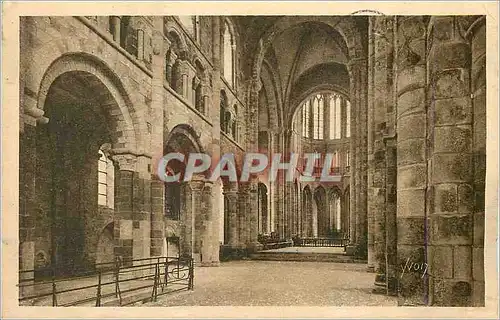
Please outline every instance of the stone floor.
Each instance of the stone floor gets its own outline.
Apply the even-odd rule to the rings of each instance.
[[[142,306],[397,306],[396,297],[372,294],[371,290],[375,274],[366,272],[366,264],[356,264],[321,262],[247,261],[235,261],[222,263],[219,267],[196,267],[195,272],[194,291],[187,291],[171,295],[159,297],[157,302],[151,302]]]

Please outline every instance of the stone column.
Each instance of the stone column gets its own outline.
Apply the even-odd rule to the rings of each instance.
[[[111,31],[112,31],[113,40],[119,42],[120,42],[121,24],[121,17],[119,16],[111,16],[110,18],[110,22],[112,25]]]
[[[258,241],[258,213],[259,215],[258,208],[258,180],[254,177],[250,178],[249,185],[249,201],[248,205],[250,206],[249,215],[249,234],[247,247],[249,252],[253,252],[257,251],[261,249],[261,245]]]
[[[137,160],[136,156],[129,154],[123,154],[119,155],[112,155],[112,159],[115,164],[116,171],[115,174],[115,207],[114,224],[115,256],[123,260],[125,265],[129,266],[133,257],[133,237],[134,217],[133,212],[134,176],[136,172],[136,164]]]
[[[350,207],[349,216],[349,239],[350,243],[346,250],[346,254],[351,255],[355,254],[356,228],[356,197],[357,199],[356,190],[356,164],[358,160],[356,155],[357,139],[357,120],[356,122],[357,107],[354,103],[355,97],[355,90],[356,86],[354,81],[350,81],[351,102],[350,113],[350,134],[349,153],[350,159],[349,178],[350,198],[349,209]]]
[[[249,205],[250,190],[247,183],[240,183],[238,191],[238,232],[239,236],[238,239],[240,244],[245,247],[249,241],[249,236],[250,228],[248,219],[249,211],[248,205]]]
[[[430,294],[432,304],[440,306],[472,306],[472,262],[474,202],[474,179],[475,167],[473,159],[473,127],[474,111],[472,105],[470,86],[470,64],[471,56],[470,45],[463,37],[465,33],[457,17],[449,16],[432,17],[429,39],[432,43],[428,58],[430,112],[434,117],[429,129],[431,134],[430,175],[430,250],[429,254]]]
[[[484,252],[484,239],[485,185],[486,163],[486,17],[482,16],[475,20],[467,33],[471,42],[472,61],[471,71],[472,107],[474,111],[473,134],[474,176],[474,221],[472,259],[473,259],[472,272],[473,279],[472,298],[472,302],[473,306],[484,306],[485,302]]]
[[[397,265],[398,261],[397,252],[397,143],[395,136],[390,134],[390,132],[385,138],[385,151],[386,177],[385,184],[386,188],[385,203],[385,236],[386,240],[385,245],[385,257],[386,271],[385,275],[386,281],[387,294],[392,295],[397,295],[398,285],[397,275],[398,273]],[[376,279],[377,282],[381,282],[381,279]]]
[[[155,169],[161,157],[163,154],[163,122],[164,118],[163,114],[164,92],[165,66],[166,62],[164,58],[165,53],[170,45],[169,41],[163,36],[163,16],[154,17],[154,26],[152,42],[153,47],[152,66],[153,75],[152,86],[151,116],[149,120],[151,124],[151,133],[150,152],[153,156],[151,167]],[[165,237],[164,218],[164,183],[155,175],[158,170],[154,170],[151,174],[151,184],[150,188],[151,196],[150,202],[151,208],[151,245],[150,252],[151,256],[162,256],[163,242]]]
[[[375,272],[375,254],[374,250],[375,232],[375,214],[374,210],[378,210],[375,203],[376,198],[375,194],[377,191],[373,181],[375,172],[374,153],[374,147],[375,123],[374,118],[375,108],[380,106],[375,104],[376,95],[374,91],[377,85],[375,77],[380,70],[376,70],[375,57],[375,52],[378,47],[375,47],[374,30],[374,26],[377,21],[373,21],[375,17],[369,17],[368,42],[368,93],[370,98],[369,100],[367,117],[368,133],[368,144],[367,148],[368,158],[367,177],[368,183],[367,206],[367,228],[368,234],[367,245],[368,261],[367,272]]]
[[[369,194],[371,209],[373,216],[373,251],[374,265],[376,273],[375,286],[383,292],[387,292],[386,261],[386,236],[387,190],[386,186],[387,180],[387,159],[386,150],[387,146],[384,142],[384,137],[388,132],[387,114],[393,114],[393,81],[392,77],[393,61],[393,17],[375,17],[371,18],[371,44],[373,48],[372,65],[372,102],[370,115],[369,148],[371,148],[369,167],[370,190]],[[391,234],[396,234],[396,228],[390,230]]]
[[[426,68],[425,61],[426,29],[425,16],[413,16],[409,17],[398,17],[397,26],[397,94],[397,236],[398,272],[411,264],[421,266],[426,264],[425,227],[427,174],[426,155],[426,123],[425,94]],[[427,305],[427,298],[426,277],[422,277],[422,270],[406,270],[399,276],[399,305]]]
[[[262,86],[262,84],[258,78],[253,78],[248,82],[249,100],[246,117],[246,132],[247,152],[258,152],[258,102],[259,92]],[[257,240],[258,234],[258,197],[257,193],[258,187],[258,182],[255,176],[251,177],[247,187],[250,193],[248,206],[246,209],[246,213],[248,217],[249,228],[248,241],[247,246],[250,251],[257,250],[260,246]]]
[[[194,175],[192,179],[187,182],[190,192],[186,197],[186,201],[190,201],[186,208],[185,214],[181,220],[181,224],[184,230],[183,234],[186,237],[182,240],[183,244],[183,255],[193,257],[196,262],[200,262],[200,253],[201,243],[199,238],[196,234],[197,229],[196,226],[198,215],[202,212],[203,206],[203,188],[205,184],[203,175]]]
[[[367,61],[363,58],[353,58],[349,63],[349,69],[352,83],[351,86],[351,107],[355,112],[356,124],[355,128],[356,130],[355,169],[350,175],[354,175],[355,192],[356,207],[355,205],[356,222],[355,226],[356,230],[355,238],[356,250],[356,255],[365,258],[367,257],[367,162],[367,95]]]
[[[142,156],[137,156],[136,171],[132,177],[133,183],[132,196],[133,240],[133,259],[140,259],[150,257],[151,237],[151,173],[148,172],[148,165],[151,161],[150,157]]]
[[[201,95],[200,100],[198,103],[199,105],[197,106],[198,110],[199,111],[203,114],[206,115],[210,107],[210,87],[207,80],[203,80],[201,83]],[[213,127],[219,129],[220,125],[216,126]],[[220,116],[218,112],[217,114]]]
[[[227,200],[227,206],[225,209],[227,212],[227,217],[229,221],[229,238],[227,242],[232,249],[240,249],[241,245],[239,239],[239,232],[238,209],[238,190],[236,185],[232,183],[226,186],[225,185],[224,194]]]
[[[202,203],[200,209],[195,219],[199,221],[197,232],[197,237],[200,237],[201,243],[200,254],[201,252],[201,264],[204,266],[217,266],[219,263],[219,231],[218,218],[213,209],[214,205],[213,202],[215,198],[213,195],[213,182],[209,181],[206,181],[202,190]]]

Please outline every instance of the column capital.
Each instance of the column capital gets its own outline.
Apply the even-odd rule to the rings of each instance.
[[[194,174],[191,180],[187,181],[187,182],[189,186],[192,190],[201,191],[205,185],[205,178],[203,175],[199,174]]]
[[[132,154],[113,154],[111,151],[111,158],[114,163],[118,166],[119,170],[130,171],[136,171],[137,160],[137,156],[136,156]]]

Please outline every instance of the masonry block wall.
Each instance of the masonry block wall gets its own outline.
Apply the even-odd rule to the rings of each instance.
[[[367,260],[378,290],[399,296],[400,305],[483,306],[484,302],[484,185],[486,149],[485,17],[467,16],[348,17],[316,16],[251,18],[210,16],[172,17],[89,16],[85,17],[25,17],[21,19],[20,110],[20,265],[23,270],[74,263],[73,272],[117,259],[126,264],[137,258],[165,255],[167,238],[180,237],[175,253],[192,256],[203,265],[218,265],[220,245],[241,255],[260,248],[258,235],[274,232],[281,240],[295,235],[318,236],[324,222],[333,188],[342,198],[342,228],[349,236],[349,253]],[[343,181],[337,186],[285,181],[282,174],[274,183],[253,175],[249,182],[209,181],[206,174],[179,185],[177,219],[166,215],[173,190],[157,176],[159,159],[167,152],[206,152],[216,161],[225,153],[234,153],[238,175],[246,153],[262,151],[270,155],[339,150],[345,155],[349,151],[349,171],[343,170]],[[350,114],[342,113],[343,129],[350,118],[350,138],[318,142],[300,137],[299,105],[313,93],[336,90],[350,99]],[[110,170],[111,200],[99,205],[98,151],[105,145]],[[407,263],[430,266],[424,278],[418,271],[400,273]],[[183,171],[182,163],[173,169]]]
[[[399,305],[484,306],[484,204],[483,199],[485,126],[483,122],[485,117],[483,89],[484,65],[484,17],[416,17],[375,17],[370,20],[371,48],[371,95],[374,101],[369,107],[371,118],[371,161],[368,166],[372,176],[370,183],[374,226],[368,230],[374,233],[374,261],[377,273],[375,284],[393,294],[399,294]],[[385,191],[380,203],[374,201],[384,181],[375,179],[379,167],[385,175]],[[392,179],[390,164],[394,147],[396,147],[397,181]],[[383,137],[386,146],[377,143],[379,124],[384,124]],[[377,160],[379,152],[385,152],[385,170]],[[384,97],[392,90],[395,94],[392,101]],[[397,247],[390,246],[395,233],[397,237]],[[386,229],[385,238],[379,231],[381,227]],[[393,195],[390,190],[397,187],[397,194]],[[396,290],[394,282],[396,275],[398,284]],[[394,209],[394,195],[397,205]]]

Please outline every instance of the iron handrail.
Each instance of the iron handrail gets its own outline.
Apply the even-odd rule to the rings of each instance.
[[[72,306],[95,301],[95,306],[100,306],[103,304],[102,300],[113,296],[118,300],[119,305],[123,305],[124,301],[122,294],[130,293],[136,291],[152,288],[150,300],[155,301],[157,296],[181,290],[193,290],[194,278],[194,262],[192,258],[166,257],[155,257],[151,258],[136,259],[127,261],[136,265],[123,266],[123,260],[114,262],[114,269],[98,269],[84,276],[66,277],[60,279],[56,278],[54,269],[52,269],[52,277],[50,281],[45,281],[37,282],[34,276],[31,280],[31,283],[26,283],[31,279],[24,279],[17,285],[21,288],[33,287],[33,289],[47,285],[51,285],[51,292],[44,292],[32,295],[22,295],[21,290],[19,300],[20,302],[52,296],[52,306]],[[64,294],[81,290],[90,290],[95,289],[87,294],[82,298],[69,302],[58,304],[58,299]],[[88,279],[98,283],[81,285],[71,288],[57,288],[58,284],[71,281],[79,281],[83,279]],[[170,291],[164,290],[168,285],[176,283],[182,286]],[[115,285],[114,292],[107,293],[103,293],[103,288],[111,285]],[[140,275],[122,278],[121,276],[137,271]],[[123,290],[119,285],[127,282],[132,286]],[[141,280],[151,279],[154,283],[145,285]],[[130,299],[126,304],[140,301],[145,299],[141,298],[137,300]],[[103,276],[112,276],[112,280],[103,280]],[[134,280],[141,282],[139,286],[134,286]],[[23,270],[20,274],[31,271]],[[146,263],[136,264],[148,260]]]

